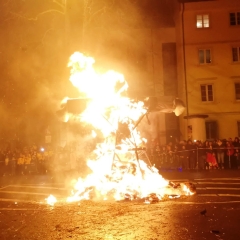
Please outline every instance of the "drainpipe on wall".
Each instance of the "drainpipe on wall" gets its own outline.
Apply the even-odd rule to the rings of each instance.
[[[185,45],[185,39],[184,22],[184,17],[185,5],[183,1],[181,5],[182,6],[182,10],[181,14],[182,14],[181,18],[182,28],[182,39],[183,49],[182,47],[183,53],[183,63],[184,81],[185,88],[186,108],[186,122],[187,120],[185,132],[187,138],[189,138],[188,128],[189,124],[189,114],[188,97],[188,86],[187,82],[186,67],[186,62]]]
[[[186,109],[187,117],[189,116],[188,103],[188,88],[186,72],[186,63],[185,46],[185,41],[184,24],[184,14],[185,6],[183,1],[182,4],[182,17],[181,15],[182,19],[182,35],[183,51],[183,59],[184,77],[185,89],[186,105]]]
[[[153,30],[151,27],[151,43],[152,59],[152,74],[153,84],[153,88],[154,96],[157,96],[156,86],[155,79],[155,69],[154,54],[154,44],[153,40],[154,42],[153,37]]]

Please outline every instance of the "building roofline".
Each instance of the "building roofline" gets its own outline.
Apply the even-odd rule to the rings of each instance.
[[[213,1],[218,1],[216,0],[177,0],[181,3],[189,3],[200,2]]]
[[[209,115],[201,114],[192,114],[194,115],[184,116],[184,119],[188,119],[197,118],[207,118],[208,116]]]

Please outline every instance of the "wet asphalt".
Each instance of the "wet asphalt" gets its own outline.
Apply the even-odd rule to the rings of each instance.
[[[192,196],[186,196],[176,199],[168,199],[152,204],[145,204],[141,202],[105,202],[85,201],[73,204],[59,203],[52,207],[45,204],[45,198],[50,194],[63,198],[69,194],[69,182],[74,173],[62,173],[51,175],[6,176],[0,178],[0,239],[150,239],[218,239],[235,240],[240,239],[240,170],[205,170],[201,171],[195,170],[188,171],[166,170],[159,173],[166,179],[176,182],[192,182],[196,188],[196,194]]]

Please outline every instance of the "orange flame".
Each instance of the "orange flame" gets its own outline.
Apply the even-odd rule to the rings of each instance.
[[[45,199],[47,203],[48,204],[52,206],[54,206],[54,205],[57,201],[57,199],[52,195],[49,196],[49,197]]]
[[[76,52],[70,58],[69,67],[71,67],[71,73],[70,80],[74,86],[78,89],[81,96],[89,99],[87,107],[78,119],[82,122],[86,122],[93,127],[92,136],[97,137],[95,129],[100,130],[104,137],[104,141],[97,144],[96,148],[94,151],[96,159],[87,159],[87,165],[93,171],[85,179],[79,178],[75,185],[71,196],[67,198],[67,202],[79,201],[83,199],[89,199],[93,194],[95,198],[122,200],[128,195],[130,199],[139,198],[145,198],[150,194],[154,193],[158,199],[162,198],[166,192],[166,188],[169,182],[162,177],[154,166],[150,166],[139,156],[146,155],[142,147],[146,144],[147,140],[141,137],[140,133],[136,127],[136,123],[147,111],[142,101],[136,102],[124,96],[128,86],[123,75],[112,70],[102,74],[96,72],[93,66],[95,59],[85,56],[82,53]],[[127,131],[126,135],[118,141],[116,137],[120,126],[124,126]],[[138,149],[140,149],[141,154],[137,154]]]

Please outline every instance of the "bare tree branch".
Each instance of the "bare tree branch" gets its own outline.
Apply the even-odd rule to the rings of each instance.
[[[48,10],[47,10],[38,14],[36,17],[32,18],[27,17],[17,13],[12,12],[8,12],[11,14],[19,18],[20,18],[30,21],[37,21],[40,16],[48,13],[52,13],[55,12],[60,14],[65,15],[65,12],[60,11],[55,9],[50,9]]]
[[[55,3],[63,9],[63,10],[65,14],[66,9],[66,5],[65,5],[61,3],[56,0],[53,0],[53,3]]]
[[[93,14],[89,17],[88,22],[87,22],[83,25],[86,25],[83,27],[87,27],[87,25],[89,25],[94,17],[99,14],[101,13],[105,13],[107,8],[105,5],[102,9],[100,9]]]
[[[54,28],[49,28],[44,34],[41,41],[42,43],[43,44],[44,44],[44,40],[46,36],[50,31],[54,30]]]

